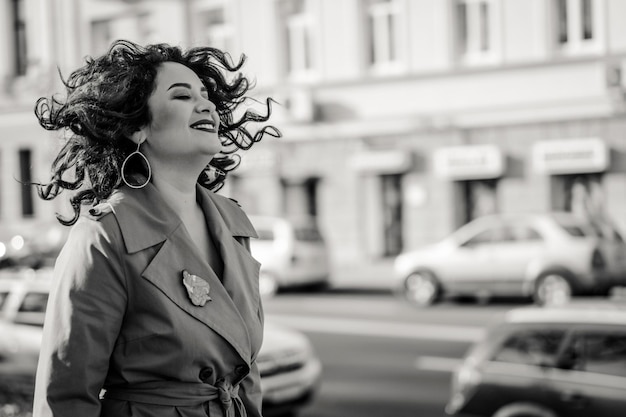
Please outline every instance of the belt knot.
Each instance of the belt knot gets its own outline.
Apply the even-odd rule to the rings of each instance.
[[[218,393],[219,399],[222,404],[224,409],[227,410],[231,407],[233,398],[238,398],[239,385],[234,386],[229,382],[225,380],[221,380],[216,383],[216,388],[218,389]]]

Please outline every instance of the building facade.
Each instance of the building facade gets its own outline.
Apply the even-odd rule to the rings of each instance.
[[[103,53],[114,38],[125,38],[142,43],[167,42],[184,45],[210,44],[227,50],[236,58],[243,52],[249,57],[245,69],[255,80],[258,97],[272,96],[279,104],[274,109],[274,121],[285,137],[265,140],[246,155],[223,191],[237,199],[249,213],[314,217],[327,240],[336,267],[372,265],[392,259],[398,252],[437,240],[479,215],[497,212],[562,210],[610,219],[626,231],[626,25],[626,2],[621,0],[61,0],[0,0],[0,177],[0,226],[26,228],[54,218],[50,203],[42,202],[14,178],[44,182],[55,141],[37,125],[31,110],[38,95],[59,89],[56,68],[67,74],[87,55]]]

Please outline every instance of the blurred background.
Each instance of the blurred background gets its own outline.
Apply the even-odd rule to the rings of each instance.
[[[441,416],[449,394],[450,374],[489,320],[546,292],[568,298],[580,294],[603,296],[626,281],[626,251],[623,238],[626,217],[626,0],[0,0],[0,266],[7,270],[49,268],[68,231],[56,223],[55,212],[67,213],[66,199],[44,203],[25,182],[46,182],[59,137],[40,128],[32,112],[37,97],[63,91],[58,72],[66,76],[89,56],[104,53],[113,40],[123,38],[143,44],[165,42],[184,46],[211,45],[248,58],[243,72],[255,81],[255,97],[276,99],[272,122],[284,133],[281,139],[268,138],[246,153],[220,193],[235,198],[263,230],[255,254],[265,265],[261,279],[269,316],[307,333],[325,365],[317,398],[305,416],[372,416]],[[486,238],[473,239],[491,226],[472,226],[476,220],[493,219],[499,231],[505,230],[500,215],[533,213],[552,218],[556,212],[570,216],[552,226],[530,224],[522,235],[490,233],[488,240],[495,245],[481,254],[477,248],[454,259],[450,245],[413,257],[412,252],[448,239],[463,250]],[[523,298],[489,303],[441,302],[445,289],[485,301],[495,294]],[[422,260],[425,256],[459,268],[467,277]],[[301,290],[286,290],[294,284],[314,284]],[[497,275],[498,260],[507,266]],[[497,292],[504,278],[511,284]]]

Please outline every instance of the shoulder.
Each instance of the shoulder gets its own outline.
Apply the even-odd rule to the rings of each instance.
[[[258,236],[254,227],[239,203],[235,200],[215,193],[207,190],[208,194],[220,213],[222,217],[234,236],[249,237],[257,238]]]

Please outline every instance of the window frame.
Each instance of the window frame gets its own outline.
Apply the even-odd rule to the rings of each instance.
[[[459,64],[467,66],[495,64],[501,60],[501,39],[502,35],[501,22],[501,0],[455,0],[453,4],[454,25],[455,31],[455,52]],[[482,5],[486,6],[487,14],[486,25],[482,23],[481,10]],[[464,4],[465,10],[465,18],[462,25],[459,10]],[[465,40],[461,39],[461,27],[465,28]],[[488,43],[486,50],[481,47],[484,42]]]
[[[592,54],[597,54],[602,52],[605,48],[605,36],[604,32],[606,27],[604,2],[596,0],[551,0],[549,3],[550,11],[549,9],[551,27],[550,28],[551,41],[555,54],[566,56]],[[589,1],[592,12],[592,29],[594,36],[590,39],[584,39],[584,21],[582,17],[582,6],[584,1]],[[566,20],[564,23],[561,19],[559,8],[560,2],[565,2],[567,7]],[[566,42],[561,42],[559,39],[561,33],[560,28],[564,25],[567,38]]]
[[[407,23],[402,16],[406,16],[407,5],[405,0],[391,0],[375,2],[364,0],[362,4],[363,8],[363,21],[365,32],[366,65],[371,72],[378,75],[396,74],[405,71],[408,66],[408,41]]]

